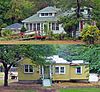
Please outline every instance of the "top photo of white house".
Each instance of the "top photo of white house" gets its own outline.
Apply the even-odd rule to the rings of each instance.
[[[1,15],[0,19],[2,22],[0,26],[0,43],[3,44],[8,44],[25,43],[34,44],[38,43],[42,44],[58,44],[56,43],[63,44],[91,44],[100,43],[100,31],[99,20],[100,16],[98,16],[99,10],[96,9],[98,9],[95,5],[100,3],[88,1],[90,2],[87,4],[86,5],[86,1],[76,0],[73,1],[73,3],[68,1],[67,2],[62,2],[59,0],[58,0],[59,4],[55,3],[54,2],[53,0],[46,2],[42,2],[39,4],[38,4],[33,0],[31,3],[30,0],[20,0],[23,2],[19,2],[15,0],[10,0],[12,1],[4,2],[2,0],[1,4],[3,7],[3,4],[10,5],[5,7],[4,6],[4,10],[1,6]],[[96,4],[94,5],[90,5],[90,3]],[[35,5],[35,6],[33,5],[34,3]]]

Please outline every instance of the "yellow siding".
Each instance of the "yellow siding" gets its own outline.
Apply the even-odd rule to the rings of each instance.
[[[68,64],[54,64],[53,66],[53,70],[52,79],[55,80],[63,80],[78,79],[88,79],[89,75],[89,67],[85,67],[89,65],[79,65],[82,66],[82,74],[76,74],[76,67],[78,66],[71,66]],[[30,59],[28,58],[26,58],[20,62],[18,69],[18,79],[21,80],[36,80],[40,79],[39,68],[39,66],[34,65]],[[55,74],[55,66],[64,66],[66,68],[65,73],[66,74]],[[33,65],[33,66],[34,68],[34,72],[32,73],[24,73],[24,65],[27,65],[25,64],[32,65]]]
[[[54,65],[53,71],[54,73],[52,77],[53,77],[53,80],[70,80],[70,74],[69,76],[70,72],[70,68],[69,70],[70,66],[71,65],[63,64],[58,64]],[[65,69],[65,74],[55,74],[55,66],[65,66],[66,70]]]
[[[78,66],[70,66],[70,79],[88,79],[89,75],[89,67],[86,66],[88,65],[81,65],[82,67],[82,74],[76,74],[76,67]]]
[[[20,62],[18,69],[18,79],[21,80],[38,80],[40,78],[39,71],[39,67],[32,64],[32,61],[30,59],[26,58]],[[34,72],[32,73],[24,73],[24,65],[26,64],[33,65],[33,66]]]

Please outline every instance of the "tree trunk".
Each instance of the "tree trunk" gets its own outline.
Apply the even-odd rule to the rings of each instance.
[[[77,18],[80,18],[80,4],[79,0],[77,0]]]
[[[5,68],[4,73],[5,73],[4,80],[4,86],[8,86],[8,70],[9,69]]]

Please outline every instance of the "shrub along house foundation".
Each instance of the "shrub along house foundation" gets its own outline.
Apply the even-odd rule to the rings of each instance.
[[[50,58],[49,56],[47,61],[50,63],[44,66],[37,65],[32,63],[32,62],[29,58],[25,58],[24,60],[20,62],[18,69],[18,79],[20,83],[25,83],[40,82],[40,81],[44,83],[45,85],[45,81],[49,81],[51,84],[51,81],[63,81],[78,80],[88,80],[89,74],[89,68],[88,63],[87,63],[82,60],[77,60],[70,62],[67,61],[62,58],[58,57],[60,56],[55,55],[51,57]]]

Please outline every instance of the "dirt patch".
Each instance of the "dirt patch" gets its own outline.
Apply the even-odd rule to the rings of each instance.
[[[37,41],[33,40],[25,41],[19,41],[14,40],[10,41],[0,41],[0,44],[86,44],[82,41],[78,40],[75,41],[71,40],[63,40],[59,41],[61,40],[54,41],[50,41],[44,40],[46,41],[35,40]]]
[[[10,86],[6,87],[0,86],[0,92],[2,91],[3,92],[27,92],[27,90],[32,90],[36,92],[56,92],[56,89],[50,88],[45,88],[41,86],[43,85],[39,84],[20,84],[16,82],[17,83],[11,83]]]
[[[60,83],[55,83],[54,86],[56,88],[86,88],[90,87],[88,88],[95,87],[100,87],[100,82],[96,83],[76,83],[66,82],[62,82],[64,83],[58,82]]]
[[[34,84],[36,83],[32,84],[21,84],[17,82],[13,83],[10,83],[10,85],[11,86],[7,87],[0,86],[0,92],[27,92],[27,90],[32,90],[34,91],[35,89],[35,92],[58,92],[56,91],[62,88],[86,88],[90,87],[88,88],[96,87],[100,88],[100,82],[96,83],[74,83],[68,82],[62,83],[58,82],[60,83],[55,83],[51,86],[53,87],[47,87],[49,88],[44,87],[40,84]],[[32,91],[28,91],[30,92]]]

